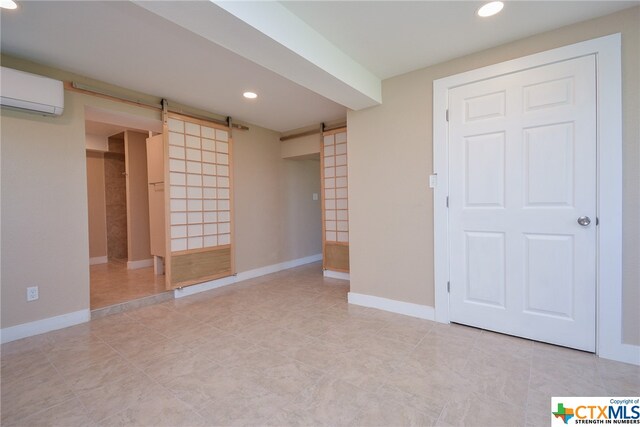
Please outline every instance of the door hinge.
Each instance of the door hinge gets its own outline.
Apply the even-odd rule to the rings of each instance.
[[[449,122],[449,109],[447,109],[446,112],[446,121]]]
[[[446,199],[446,207],[449,208],[449,196],[447,196]]]
[[[448,280],[447,285],[447,292],[450,293],[450,283]]]
[[[599,219],[596,215],[596,226],[600,225],[599,224]]]

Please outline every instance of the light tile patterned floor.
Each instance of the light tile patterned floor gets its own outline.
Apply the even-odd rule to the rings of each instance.
[[[109,306],[165,292],[165,275],[155,275],[152,267],[131,270],[127,269],[126,260],[112,260],[107,263],[90,266],[90,305],[92,310]]]
[[[99,426],[328,425],[398,426],[403,425],[549,426],[550,422],[550,397],[554,395],[640,395],[640,368],[599,359],[593,355],[456,325],[449,326],[346,304],[347,283],[323,278],[319,265],[314,264],[259,278],[226,288],[98,319],[89,323],[2,345],[2,426]]]

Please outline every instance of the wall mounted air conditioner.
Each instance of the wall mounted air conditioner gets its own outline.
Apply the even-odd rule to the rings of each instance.
[[[57,116],[62,115],[64,108],[64,93],[63,82],[49,78],[4,67],[0,67],[0,105],[4,107],[8,107],[40,114]]]

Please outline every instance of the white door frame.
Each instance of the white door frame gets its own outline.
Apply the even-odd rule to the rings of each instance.
[[[552,63],[587,55],[595,55],[597,71],[597,213],[599,221],[597,232],[597,279],[596,351],[599,356],[633,363],[640,361],[640,347],[623,344],[622,339],[622,123],[621,96],[621,35],[618,33],[535,54],[436,80],[433,84],[433,138],[434,174],[439,175],[434,192],[434,252],[435,318],[438,322],[449,323],[449,296],[447,288],[450,267],[447,198],[449,193],[448,128],[446,113],[448,106],[448,91],[455,87]]]

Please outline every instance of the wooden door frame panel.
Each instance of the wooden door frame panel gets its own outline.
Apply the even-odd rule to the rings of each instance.
[[[202,283],[235,275],[235,234],[233,184],[233,140],[230,127],[186,115],[163,110],[162,116],[163,124],[164,170],[165,194],[165,288],[171,290]],[[187,122],[220,130],[227,131],[229,182],[229,211],[230,243],[216,246],[176,251],[172,251],[171,244],[171,187],[170,176],[169,119],[175,119],[187,123]],[[179,266],[178,264],[199,270],[203,273],[197,278],[188,277],[181,280],[175,280],[175,271]],[[216,262],[205,264],[198,256],[203,253],[208,253],[217,258]],[[228,268],[221,268],[219,264],[220,253],[226,262],[226,253],[228,252]],[[189,257],[194,259],[185,261]],[[177,263],[178,259],[173,258],[179,258],[181,262]]]
[[[340,133],[347,132],[347,126],[332,129],[321,133],[320,148],[321,189],[322,239],[323,270],[349,274],[349,242],[327,241],[326,237],[327,229],[326,231],[325,204],[325,178],[324,169],[325,171],[324,138],[327,136],[332,136]],[[347,173],[347,189],[348,187],[348,171]],[[346,250],[339,250],[346,247]],[[347,146],[348,144],[348,135],[347,137]],[[334,146],[336,145],[334,140]],[[334,187],[336,190],[338,187]]]
[[[433,81],[433,173],[438,176],[437,185],[434,190],[434,266],[435,320],[442,323],[449,323],[449,296],[447,288],[450,267],[447,198],[449,194],[448,124],[447,120],[448,94],[449,89],[475,82],[582,56],[595,55],[596,60],[597,122],[597,212],[599,221],[596,240],[597,261],[596,272],[596,352],[599,356],[637,364],[640,360],[640,347],[622,343],[622,158],[621,37],[619,33],[562,47],[439,79]]]

